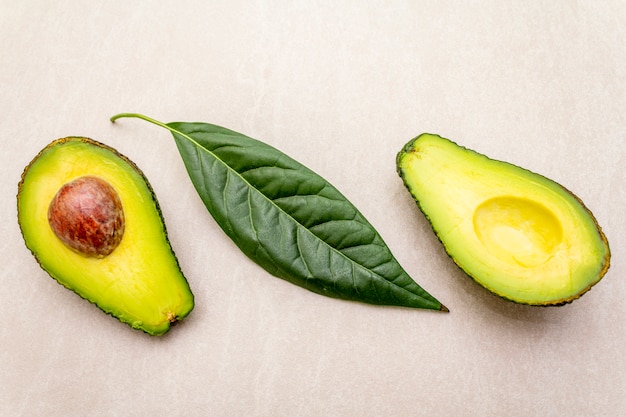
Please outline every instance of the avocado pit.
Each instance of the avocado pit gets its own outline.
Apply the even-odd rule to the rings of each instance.
[[[103,258],[109,255],[119,246],[124,233],[125,221],[122,203],[116,190],[107,182],[99,177],[91,176],[83,176],[65,184],[59,189],[50,204],[48,211],[48,220],[51,228],[56,236],[67,246],[76,252],[87,257]]]

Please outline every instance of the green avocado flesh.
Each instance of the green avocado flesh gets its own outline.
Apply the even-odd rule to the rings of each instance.
[[[509,163],[493,160],[437,135],[423,134],[407,143],[397,156],[397,170],[409,191],[428,220],[448,254],[465,273],[493,293],[514,302],[533,305],[562,305],[579,297],[602,278],[609,268],[610,254],[608,243],[592,214],[577,197],[554,181]]]
[[[159,206],[150,184],[135,164],[112,148],[87,138],[70,137],[56,140],[43,149],[25,169],[18,187],[18,221],[26,244],[44,270],[61,284],[120,320],[151,335],[162,335],[168,331],[172,323],[186,317],[193,309],[194,299],[169,242]],[[83,216],[73,229],[69,221],[81,217],[71,211],[72,205]],[[84,182],[86,187],[70,188]],[[91,228],[83,227],[90,222]]]

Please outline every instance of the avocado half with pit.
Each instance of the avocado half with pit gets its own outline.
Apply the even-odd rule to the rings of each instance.
[[[514,302],[533,305],[562,305],[580,297],[604,276],[610,266],[610,252],[607,240],[593,215],[575,195],[554,181],[509,163],[494,160],[437,135],[423,134],[407,143],[397,156],[397,170],[407,188],[428,220],[448,254],[464,272],[491,292]]]
[[[18,220],[25,243],[45,271],[61,284],[123,322],[152,335],[161,335],[169,330],[171,323],[181,320],[190,313],[194,305],[194,298],[169,242],[158,201],[145,176],[135,164],[114,149],[91,139],[78,137],[69,137],[54,141],[42,150],[25,169],[18,187]]]

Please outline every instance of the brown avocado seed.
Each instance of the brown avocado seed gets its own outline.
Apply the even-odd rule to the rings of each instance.
[[[123,237],[125,222],[123,209],[119,196],[113,187],[103,179],[93,176],[83,176],[63,185],[59,190],[50,204],[48,211],[48,219],[50,226],[57,237],[67,246],[80,254],[89,257],[103,258],[112,253],[120,243]]]

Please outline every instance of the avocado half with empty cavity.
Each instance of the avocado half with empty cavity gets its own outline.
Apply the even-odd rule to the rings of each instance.
[[[169,330],[171,323],[181,320],[190,313],[194,305],[194,298],[169,241],[157,199],[145,176],[135,164],[114,149],[91,139],[78,137],[69,137],[54,141],[42,150],[25,169],[18,187],[18,220],[25,243],[45,271],[61,284],[123,322],[152,335],[161,335]]]
[[[514,302],[533,305],[562,305],[580,297],[604,276],[610,265],[610,252],[607,240],[593,215],[575,195],[554,181],[509,163],[494,160],[437,135],[423,134],[407,143],[397,156],[397,170],[407,188],[428,220],[448,254],[465,273],[492,292]]]

